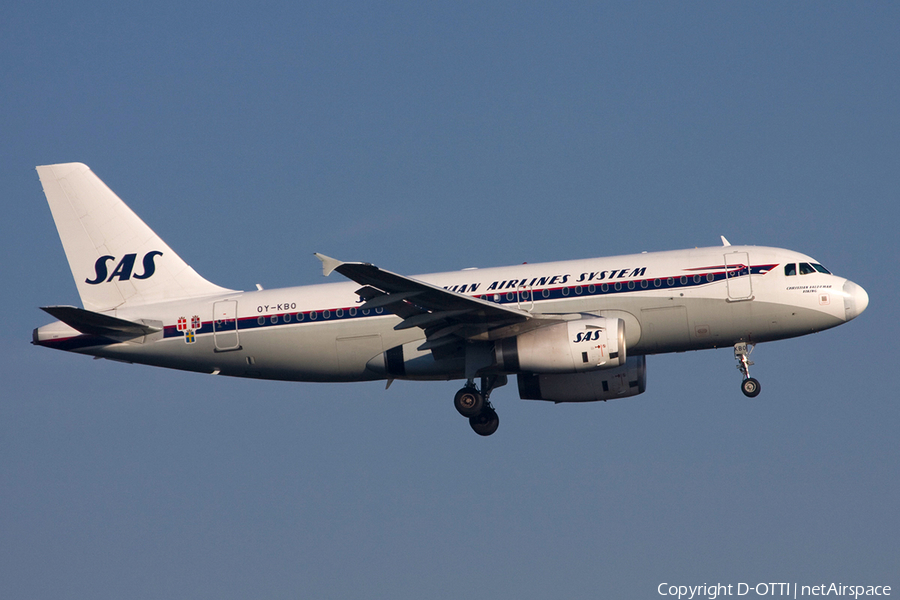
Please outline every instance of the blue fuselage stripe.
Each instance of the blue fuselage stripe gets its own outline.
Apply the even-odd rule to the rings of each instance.
[[[728,279],[749,275],[764,275],[777,265],[760,265],[750,267],[669,277],[618,281],[614,283],[582,284],[539,289],[531,291],[501,291],[473,295],[473,297],[502,304],[532,303],[532,298],[536,302],[659,290],[694,288],[714,284]],[[341,321],[385,315],[383,308],[361,310],[357,306],[333,309],[275,313],[237,319],[237,330],[244,331],[278,326]],[[235,320],[214,322],[202,321],[200,329],[193,329],[196,335],[235,331]],[[164,327],[164,338],[183,337],[186,332],[173,325]]]

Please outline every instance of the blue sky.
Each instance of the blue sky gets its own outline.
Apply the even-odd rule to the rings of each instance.
[[[900,10],[888,3],[493,3],[184,3],[131,5],[87,2],[10,5],[0,21],[0,179],[3,185],[0,398],[0,596],[12,598],[538,598],[655,597],[658,584],[789,582],[898,585],[900,491],[895,316],[900,138]],[[519,400],[513,384],[493,394],[502,428],[489,439],[476,437],[451,406],[458,383],[295,384],[227,379],[98,361],[30,346],[31,329],[50,321],[38,306],[80,303],[33,166],[84,161],[202,275],[224,286],[243,289],[321,283],[318,252],[407,274],[712,245],[724,234],[732,243],[780,246],[804,252],[866,288],[872,302],[863,317],[834,331],[756,347],[754,373],[764,388],[757,400],[744,399],[730,349],[650,357],[647,393],[617,402],[557,406]]]

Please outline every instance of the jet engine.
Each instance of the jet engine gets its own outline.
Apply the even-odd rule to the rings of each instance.
[[[572,373],[618,367],[626,363],[626,350],[624,321],[618,318],[590,317],[546,326],[512,337],[500,340],[495,343],[496,362],[500,369],[510,373],[524,372],[543,373]]]
[[[557,403],[603,401],[618,398],[634,396],[644,392],[646,388],[646,364],[644,356],[629,357],[624,365],[617,368],[566,374],[553,374],[519,373],[518,378],[519,398],[526,399],[552,401]]]

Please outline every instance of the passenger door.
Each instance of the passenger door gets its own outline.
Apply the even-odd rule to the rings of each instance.
[[[752,299],[752,287],[749,256],[747,252],[732,252],[724,255],[726,268],[726,279],[728,292],[728,299],[734,301],[747,300]]]

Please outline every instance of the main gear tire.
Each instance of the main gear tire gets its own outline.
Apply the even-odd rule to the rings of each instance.
[[[484,408],[484,400],[482,395],[478,390],[473,387],[466,387],[459,390],[454,397],[454,405],[457,410],[463,417],[470,418],[474,417],[480,414]]]
[[[484,436],[489,436],[496,432],[499,426],[499,418],[496,412],[492,408],[487,407],[479,414],[469,418],[470,427],[479,435]]]

